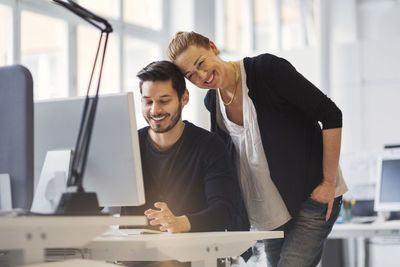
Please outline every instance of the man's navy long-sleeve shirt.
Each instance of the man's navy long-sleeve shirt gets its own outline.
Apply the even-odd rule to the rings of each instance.
[[[191,223],[191,232],[204,231],[220,231],[228,228],[234,219],[235,211],[234,207],[238,197],[235,181],[236,174],[230,162],[228,152],[220,138],[216,135],[185,121],[185,126],[182,136],[172,147],[165,151],[159,151],[152,143],[148,134],[149,126],[139,130],[139,137],[145,192],[146,204],[138,207],[123,207],[121,214],[126,215],[142,215],[148,208],[154,208],[154,203],[159,201],[166,202],[175,216],[186,215]]]

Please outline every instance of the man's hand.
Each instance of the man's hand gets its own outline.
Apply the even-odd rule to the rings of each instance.
[[[328,221],[330,217],[332,209],[334,198],[335,193],[336,181],[332,183],[333,182],[328,182],[324,180],[323,182],[314,189],[310,196],[312,199],[321,203],[328,203],[328,206],[326,215],[325,220]]]
[[[150,209],[146,210],[144,214],[150,221],[150,225],[160,225],[160,231],[167,231],[171,233],[175,233],[190,232],[191,226],[187,216],[183,215],[184,216],[175,216],[168,207],[166,203],[162,202],[157,202],[153,205],[160,210]]]

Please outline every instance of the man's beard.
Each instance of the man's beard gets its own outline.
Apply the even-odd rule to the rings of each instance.
[[[180,104],[178,108],[177,112],[173,113],[175,114],[171,116],[171,122],[165,129],[161,129],[156,127],[152,127],[152,126],[149,121],[148,118],[145,117],[145,119],[149,125],[152,131],[156,133],[165,133],[169,131],[174,128],[181,118],[182,109],[182,105]],[[160,125],[155,125],[160,127],[162,126]]]

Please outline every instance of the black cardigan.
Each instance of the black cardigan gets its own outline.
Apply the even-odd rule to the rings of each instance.
[[[263,146],[270,170],[271,177],[282,197],[292,217],[296,216],[301,204],[311,193],[316,186],[320,184],[323,178],[322,157],[323,147],[321,127],[318,122],[322,123],[323,129],[342,128],[342,114],[339,108],[324,94],[316,87],[299,73],[288,61],[270,54],[263,54],[252,58],[244,58],[244,65],[247,77],[246,82],[249,91],[249,95],[255,107]],[[216,90],[209,90],[205,98],[205,104],[211,115],[211,130],[218,133],[224,140],[229,149],[234,160],[235,149],[229,135],[217,126],[216,119]]]

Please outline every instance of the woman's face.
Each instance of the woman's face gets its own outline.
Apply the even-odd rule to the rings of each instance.
[[[224,68],[224,63],[218,56],[218,51],[214,44],[210,41],[210,48],[208,49],[199,46],[191,45],[175,59],[174,63],[178,66],[186,78],[194,84],[199,87],[205,89],[215,89],[223,87],[225,80],[226,74]]]

